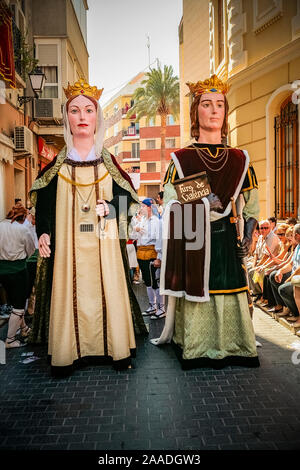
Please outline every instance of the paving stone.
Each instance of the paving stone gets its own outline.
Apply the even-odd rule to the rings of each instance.
[[[231,367],[220,370],[208,369],[182,370],[170,345],[165,348],[153,348],[146,339],[137,338],[136,370],[116,372],[109,366],[85,367],[66,379],[53,379],[49,373],[49,367],[46,361],[47,348],[43,346],[33,349],[40,359],[26,369],[19,362],[19,351],[9,351],[9,363],[0,367],[0,416],[0,449],[70,450],[169,450],[259,450],[300,449],[300,411],[298,406],[300,395],[300,370],[291,363],[291,351],[285,346],[295,340],[295,336],[262,312],[255,309],[254,326],[257,338],[264,344],[259,351],[262,366],[257,369]],[[160,326],[150,324],[150,338],[159,335],[163,325],[162,321]]]

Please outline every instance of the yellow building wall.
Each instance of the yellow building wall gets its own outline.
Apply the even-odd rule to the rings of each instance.
[[[243,1],[243,12],[246,13],[247,23],[247,32],[244,36],[244,49],[247,50],[248,58],[248,66],[265,57],[274,51],[279,49],[292,40],[292,32],[291,23],[292,19],[297,13],[297,1],[293,0],[282,0],[283,12],[282,16],[272,24],[257,34],[252,31],[255,29],[254,10],[253,1],[245,0],[247,1]],[[274,0],[258,0],[258,15],[262,15],[264,11],[274,8]]]
[[[285,99],[292,94],[292,83],[296,80],[300,80],[300,3],[296,0],[282,0],[282,2],[273,0],[223,0],[225,28],[224,39],[225,46],[224,61],[218,69],[213,69],[214,64],[218,64],[218,58],[214,56],[218,52],[216,21],[218,1],[183,0],[183,16],[182,23],[179,27],[179,35],[181,130],[181,147],[190,142],[189,127],[189,98],[184,97],[188,90],[184,82],[202,80],[215,72],[228,79],[230,90],[227,96],[230,110],[228,144],[247,150],[256,171],[259,183],[260,213],[261,219],[274,215],[275,197],[274,188],[275,182],[274,119],[280,112],[280,106]],[[278,5],[278,14],[273,14]]]
[[[264,218],[274,215],[275,203],[274,193],[275,175],[275,156],[273,148],[275,143],[275,139],[273,127],[274,123],[274,117],[280,113],[280,105],[292,91],[285,91],[271,114],[269,112],[270,130],[269,137],[267,143],[266,138],[267,131],[266,124],[267,105],[273,93],[277,90],[300,77],[300,58],[298,58],[275,68],[256,79],[254,78],[248,83],[238,87],[233,85],[228,95],[228,99],[230,111],[229,116],[229,137],[228,142],[233,147],[238,147],[248,151],[252,163],[255,169],[259,183],[260,213],[260,217]]]
[[[189,90],[185,82],[196,82],[199,80],[203,80],[209,76],[209,0],[183,0],[182,36],[183,42],[179,46],[180,76],[180,105],[181,115],[180,119],[181,135],[181,147],[186,146],[190,139],[189,97],[187,95]]]

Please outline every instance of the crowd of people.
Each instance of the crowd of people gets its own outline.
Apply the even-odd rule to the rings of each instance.
[[[25,313],[27,309],[30,296],[34,285],[36,270],[38,241],[35,229],[35,217],[33,208],[27,209],[24,207],[20,199],[16,199],[15,204],[6,216],[6,218],[0,222],[0,282],[4,302],[1,306],[0,313],[0,319],[9,319],[6,343],[6,348],[12,348],[25,346],[25,342],[30,332],[30,328],[25,321]]]
[[[277,224],[275,217],[270,217],[269,219],[260,221],[254,234],[250,255],[248,256],[247,263],[250,289],[256,304],[261,306],[267,308],[269,312],[274,312],[280,317],[286,317],[287,320],[293,323],[295,327],[300,327],[299,311],[300,303],[300,225],[296,219],[292,217],[287,219],[284,223]]]
[[[131,250],[131,257],[134,257],[135,253],[132,253],[132,245],[136,248],[135,265],[135,269],[140,270],[144,282],[146,286],[149,303],[149,307],[141,314],[144,316],[150,316],[151,319],[157,319],[165,317],[165,305],[164,296],[159,294],[159,284],[162,248],[162,232],[163,192],[160,192],[156,200],[151,198],[146,198],[143,200],[140,208],[136,215],[132,218],[129,236],[130,236],[129,242],[127,246],[128,251]],[[139,278],[135,277],[133,272],[133,282],[139,283]]]
[[[28,196],[35,211],[29,211],[18,201],[0,224],[0,280],[12,309],[9,317],[6,348],[23,347],[26,336],[34,344],[47,344],[52,376],[68,375],[77,366],[94,361],[98,364],[110,362],[116,370],[129,369],[136,352],[136,335],[149,335],[143,318],[148,317],[154,321],[166,317],[161,337],[149,340],[156,346],[171,342],[183,368],[208,367],[221,368],[232,365],[258,368],[260,364],[252,318],[252,303],[249,293],[249,285],[255,302],[289,319],[299,326],[300,288],[300,226],[294,218],[278,224],[274,217],[259,222],[259,203],[257,179],[247,151],[230,147],[226,143],[228,131],[228,84],[214,75],[205,80],[187,84],[192,98],[190,112],[192,144],[172,153],[163,184],[164,190],[154,199],[147,197],[140,200],[128,175],[103,145],[105,126],[99,99],[103,90],[91,86],[82,78],[64,90],[67,100],[63,109],[65,146],[35,180]],[[135,296],[132,284],[141,280],[145,283],[149,306],[142,312]],[[36,298],[31,327],[25,323],[25,311],[34,284]]]

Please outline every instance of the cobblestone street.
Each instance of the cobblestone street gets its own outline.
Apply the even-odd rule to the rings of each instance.
[[[148,339],[138,340],[137,355],[133,369],[125,372],[116,372],[109,366],[87,367],[77,371],[70,377],[63,379],[52,379],[50,374],[45,347],[29,347],[7,351],[7,365],[0,365],[0,382],[1,410],[0,449],[129,450],[156,450],[279,449],[300,449],[300,420],[299,399],[300,365],[294,365],[291,360],[292,350],[287,347],[298,338],[263,312],[255,308],[254,323],[257,339],[263,344],[259,351],[261,367],[257,369],[248,369],[232,367],[221,370],[201,369],[183,372],[170,345],[158,348],[149,343]],[[33,351],[40,359],[30,364],[19,364],[23,351]],[[158,336],[164,320],[150,323],[150,338]],[[142,307],[146,306],[144,285],[139,285],[136,290]],[[5,327],[0,330],[2,340],[5,336]]]

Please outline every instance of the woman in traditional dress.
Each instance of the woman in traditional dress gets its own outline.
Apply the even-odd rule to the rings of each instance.
[[[166,205],[164,215],[164,238],[160,286],[162,294],[169,294],[166,323],[161,337],[151,340],[152,344],[159,345],[172,340],[184,369],[205,366],[219,368],[229,365],[243,365],[253,367],[259,366],[254,332],[249,309],[247,292],[248,288],[243,259],[248,253],[259,214],[257,187],[255,174],[246,151],[231,148],[222,143],[227,135],[227,123],[228,107],[226,96],[229,87],[214,75],[208,80],[188,84],[193,98],[190,112],[191,120],[191,135],[195,138],[196,142],[174,153],[164,181],[164,201]],[[209,198],[205,197],[186,204],[179,203],[175,188],[184,177],[192,177],[202,172],[206,173],[212,191],[220,200],[222,208],[217,210],[210,205]],[[193,228],[195,241],[202,234],[203,245],[187,247],[190,240],[175,235],[176,217],[182,217],[177,227]],[[242,213],[244,221],[244,236],[242,244],[238,245],[236,222],[237,218],[232,215],[232,198]]]
[[[51,357],[52,374],[68,373],[72,368],[73,363],[81,363],[84,358],[97,358],[97,362],[113,362],[114,367],[118,369],[129,367],[136,348],[134,329],[139,333],[147,333],[136,298],[131,288],[126,250],[128,210],[135,211],[139,200],[128,175],[120,168],[115,159],[103,146],[104,120],[99,101],[102,91],[80,79],[73,86],[69,85],[65,92],[67,99],[64,109],[64,133],[66,146],[38,177],[31,190],[31,199],[36,208],[36,227],[39,240],[39,258],[36,286],[36,304],[31,341],[42,342],[48,339],[48,352]]]

